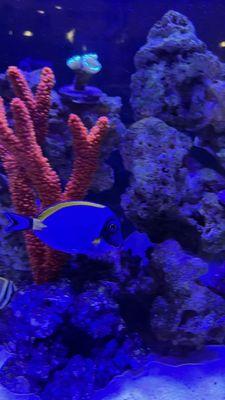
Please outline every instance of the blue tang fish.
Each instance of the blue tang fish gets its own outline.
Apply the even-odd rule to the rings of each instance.
[[[122,238],[120,222],[114,213],[106,206],[94,203],[82,201],[69,201],[56,204],[44,210],[35,218],[23,216],[12,212],[3,212],[9,221],[9,225],[5,228],[7,232],[10,232],[30,229],[40,240],[52,248],[66,253],[73,254],[79,253],[84,254],[97,248],[103,249],[108,246],[119,247],[122,245]]]

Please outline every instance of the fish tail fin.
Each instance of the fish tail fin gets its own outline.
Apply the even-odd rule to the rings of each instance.
[[[9,233],[16,231],[18,231],[32,229],[33,225],[33,219],[30,217],[24,216],[11,212],[10,212],[7,211],[3,212],[4,217],[8,220],[8,224],[5,228],[5,231]]]

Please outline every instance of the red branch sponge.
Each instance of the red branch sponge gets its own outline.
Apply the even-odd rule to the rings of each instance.
[[[49,67],[42,70],[40,81],[35,94],[33,94],[23,74],[15,67],[9,67],[7,74],[17,97],[11,101],[11,109],[14,121],[14,129],[9,128],[3,102],[0,97],[0,157],[9,180],[9,189],[15,210],[23,215],[34,216],[38,213],[35,200],[38,196],[43,206],[47,207],[59,201],[83,199],[89,188],[94,175],[98,167],[101,143],[108,130],[109,122],[106,117],[100,117],[94,127],[88,132],[79,117],[72,113],[67,121],[73,135],[73,144],[75,156],[71,175],[63,193],[58,175],[52,168],[48,160],[44,155],[40,146],[47,133],[49,111],[51,103],[51,90],[55,81],[53,72]],[[41,242],[30,232],[25,232],[25,240],[33,276],[36,283],[42,283],[56,278],[61,267],[67,258],[65,254],[53,250]]]

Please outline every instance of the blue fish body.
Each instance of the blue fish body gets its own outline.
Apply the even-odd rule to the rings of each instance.
[[[11,231],[23,229],[27,227],[28,230],[31,226],[34,233],[40,240],[52,248],[70,254],[80,253],[85,254],[97,248],[104,248],[104,245],[108,245],[118,247],[122,244],[122,237],[120,223],[116,216],[108,207],[94,203],[79,201],[69,201],[60,203],[48,208],[41,213],[34,219],[27,217],[22,217],[13,213],[5,215],[10,219],[10,227],[6,228]],[[13,218],[15,222],[12,224]]]

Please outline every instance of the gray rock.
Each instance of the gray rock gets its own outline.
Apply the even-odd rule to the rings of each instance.
[[[168,11],[162,19],[153,26],[148,35],[147,42],[137,53],[135,57],[135,64],[137,71],[132,75],[131,94],[131,103],[136,119],[152,116],[158,117],[173,127],[194,131],[211,126],[217,131],[222,132],[225,128],[224,112],[225,108],[225,65],[207,49],[206,45],[197,37],[192,23],[183,15],[174,11]]]
[[[183,202],[179,209],[180,214],[196,232],[198,237],[198,253],[209,259],[220,258],[225,256],[225,230],[224,207],[221,203],[218,194],[225,186],[225,178],[212,169],[206,168],[202,168],[195,172],[186,176],[186,183],[185,181],[186,193]]]
[[[131,173],[130,184],[122,198],[122,206],[127,216],[135,225],[140,230],[150,233],[152,228],[152,223],[161,216],[179,212],[178,208],[180,202],[184,195],[186,190],[184,184],[187,171],[183,164],[184,157],[186,156],[191,145],[191,140],[187,136],[166,124],[157,118],[150,117],[141,120],[133,124],[124,136],[121,146],[121,151],[125,168]]]
[[[199,347],[205,343],[213,341],[213,343],[223,343],[225,336],[224,316],[225,310],[225,300],[221,297],[200,284],[199,278],[207,272],[208,268],[207,263],[195,256],[184,252],[179,244],[173,240],[168,240],[156,247],[152,255],[152,266],[160,283],[161,293],[153,302],[151,310],[151,328],[158,340],[168,342],[173,346],[193,347]]]

